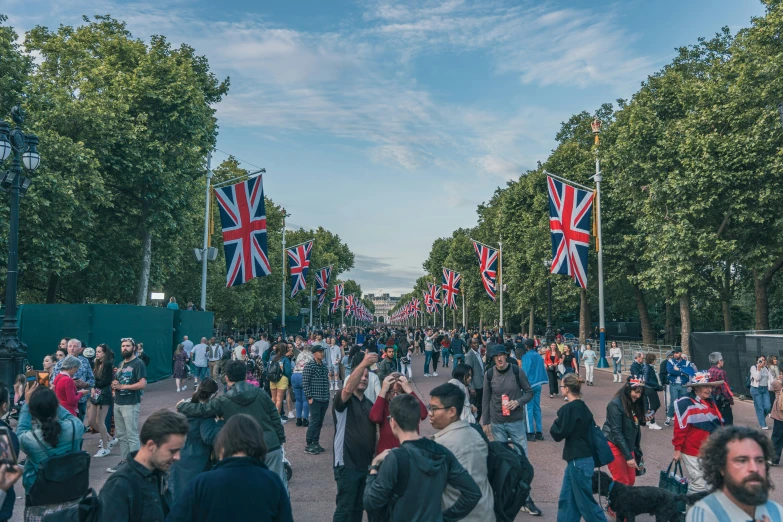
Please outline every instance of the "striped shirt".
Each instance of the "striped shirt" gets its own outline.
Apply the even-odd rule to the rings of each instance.
[[[779,504],[770,500],[765,504],[757,507],[753,519],[735,504],[721,491],[716,491],[695,504],[687,513],[686,522],[751,522],[764,520],[764,516],[767,516],[770,522],[783,522],[783,507]]]

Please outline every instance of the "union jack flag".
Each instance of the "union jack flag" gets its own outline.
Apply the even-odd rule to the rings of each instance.
[[[292,279],[292,288],[291,295],[292,299],[300,290],[306,289],[306,276],[309,268],[311,251],[312,251],[313,241],[311,241],[295,246],[287,250],[287,254],[289,259],[290,268],[290,272]]]
[[[335,285],[334,289],[335,293],[335,297],[331,300],[331,304],[330,313],[334,313],[338,310],[343,298],[344,288],[344,284],[343,283]]]
[[[491,299],[495,302],[496,296],[496,284],[498,261],[498,250],[492,248],[474,240],[473,244],[480,263],[480,269],[483,286]]]
[[[461,274],[455,272],[447,268],[443,268],[443,276],[442,287],[444,291],[444,306],[448,306],[453,309],[457,309],[456,296],[459,293],[461,280]]]
[[[425,291],[423,291],[424,301],[427,313],[434,313],[434,306],[432,301],[432,297],[429,292]]]
[[[355,298],[353,294],[344,296],[345,302],[345,313],[346,317],[350,317],[353,312],[354,312],[355,308]]]
[[[316,282],[316,286],[315,290],[318,297],[318,308],[320,309],[324,303],[327,289],[331,273],[332,267],[330,266],[317,270],[315,278]]]
[[[580,189],[547,176],[550,214],[550,228],[552,243],[552,256],[553,261],[550,269],[551,273],[571,276],[574,280],[576,285],[582,288],[587,288],[587,267],[591,220],[591,212],[594,193]]]
[[[227,270],[227,288],[245,283],[256,277],[261,277],[271,274],[271,267],[268,260],[267,241],[267,230],[262,176],[258,176],[237,184],[216,189],[215,195],[219,205]]]
[[[432,306],[433,313],[437,312],[441,303],[440,298],[440,286],[430,283],[428,283],[430,301]]]
[[[416,298],[413,298],[412,302],[414,315],[416,317],[420,316],[421,314],[420,300]]]

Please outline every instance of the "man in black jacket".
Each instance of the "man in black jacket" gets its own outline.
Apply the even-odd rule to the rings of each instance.
[[[102,508],[101,520],[116,522],[163,522],[168,514],[172,505],[172,497],[167,485],[167,476],[173,461],[178,460],[189,429],[188,421],[184,416],[167,410],[160,410],[150,415],[142,427],[140,433],[141,446],[139,450],[130,454],[129,460],[123,465],[107,480],[100,493]]]
[[[420,411],[419,400],[412,394],[403,394],[394,398],[390,404],[391,430],[401,443],[400,448],[384,451],[373,460],[364,491],[364,508],[369,511],[391,510],[390,520],[446,522],[460,520],[470,513],[482,497],[479,487],[453,454],[443,446],[418,434]],[[454,504],[443,512],[441,505],[441,499],[447,484],[456,489],[461,494]],[[388,505],[396,489],[399,496],[394,505]]]

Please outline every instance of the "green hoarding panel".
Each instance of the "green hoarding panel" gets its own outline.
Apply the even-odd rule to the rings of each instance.
[[[203,312],[183,310],[176,310],[174,320],[174,346],[182,341],[183,337],[187,335],[194,344],[198,344],[202,337],[211,338],[214,334],[214,314],[211,312]]]
[[[77,338],[88,345],[91,331],[91,314],[90,310],[93,305],[26,304],[21,307],[19,314],[20,339],[28,346],[28,362],[37,369],[41,369],[44,356],[55,352],[62,337]]]

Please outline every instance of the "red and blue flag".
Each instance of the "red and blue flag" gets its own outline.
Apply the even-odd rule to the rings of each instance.
[[[550,216],[550,228],[552,243],[552,262],[550,273],[567,275],[573,278],[576,285],[582,288],[587,288],[587,269],[591,222],[591,215],[594,193],[586,190],[582,190],[547,175]]]
[[[496,296],[496,286],[498,263],[498,250],[473,240],[473,244],[480,263],[480,272],[483,285],[490,298],[495,302]]]
[[[306,276],[309,269],[311,251],[312,253],[313,240],[293,247],[287,250],[290,272],[292,279],[292,288],[291,295],[292,299],[300,290],[306,289]]]

